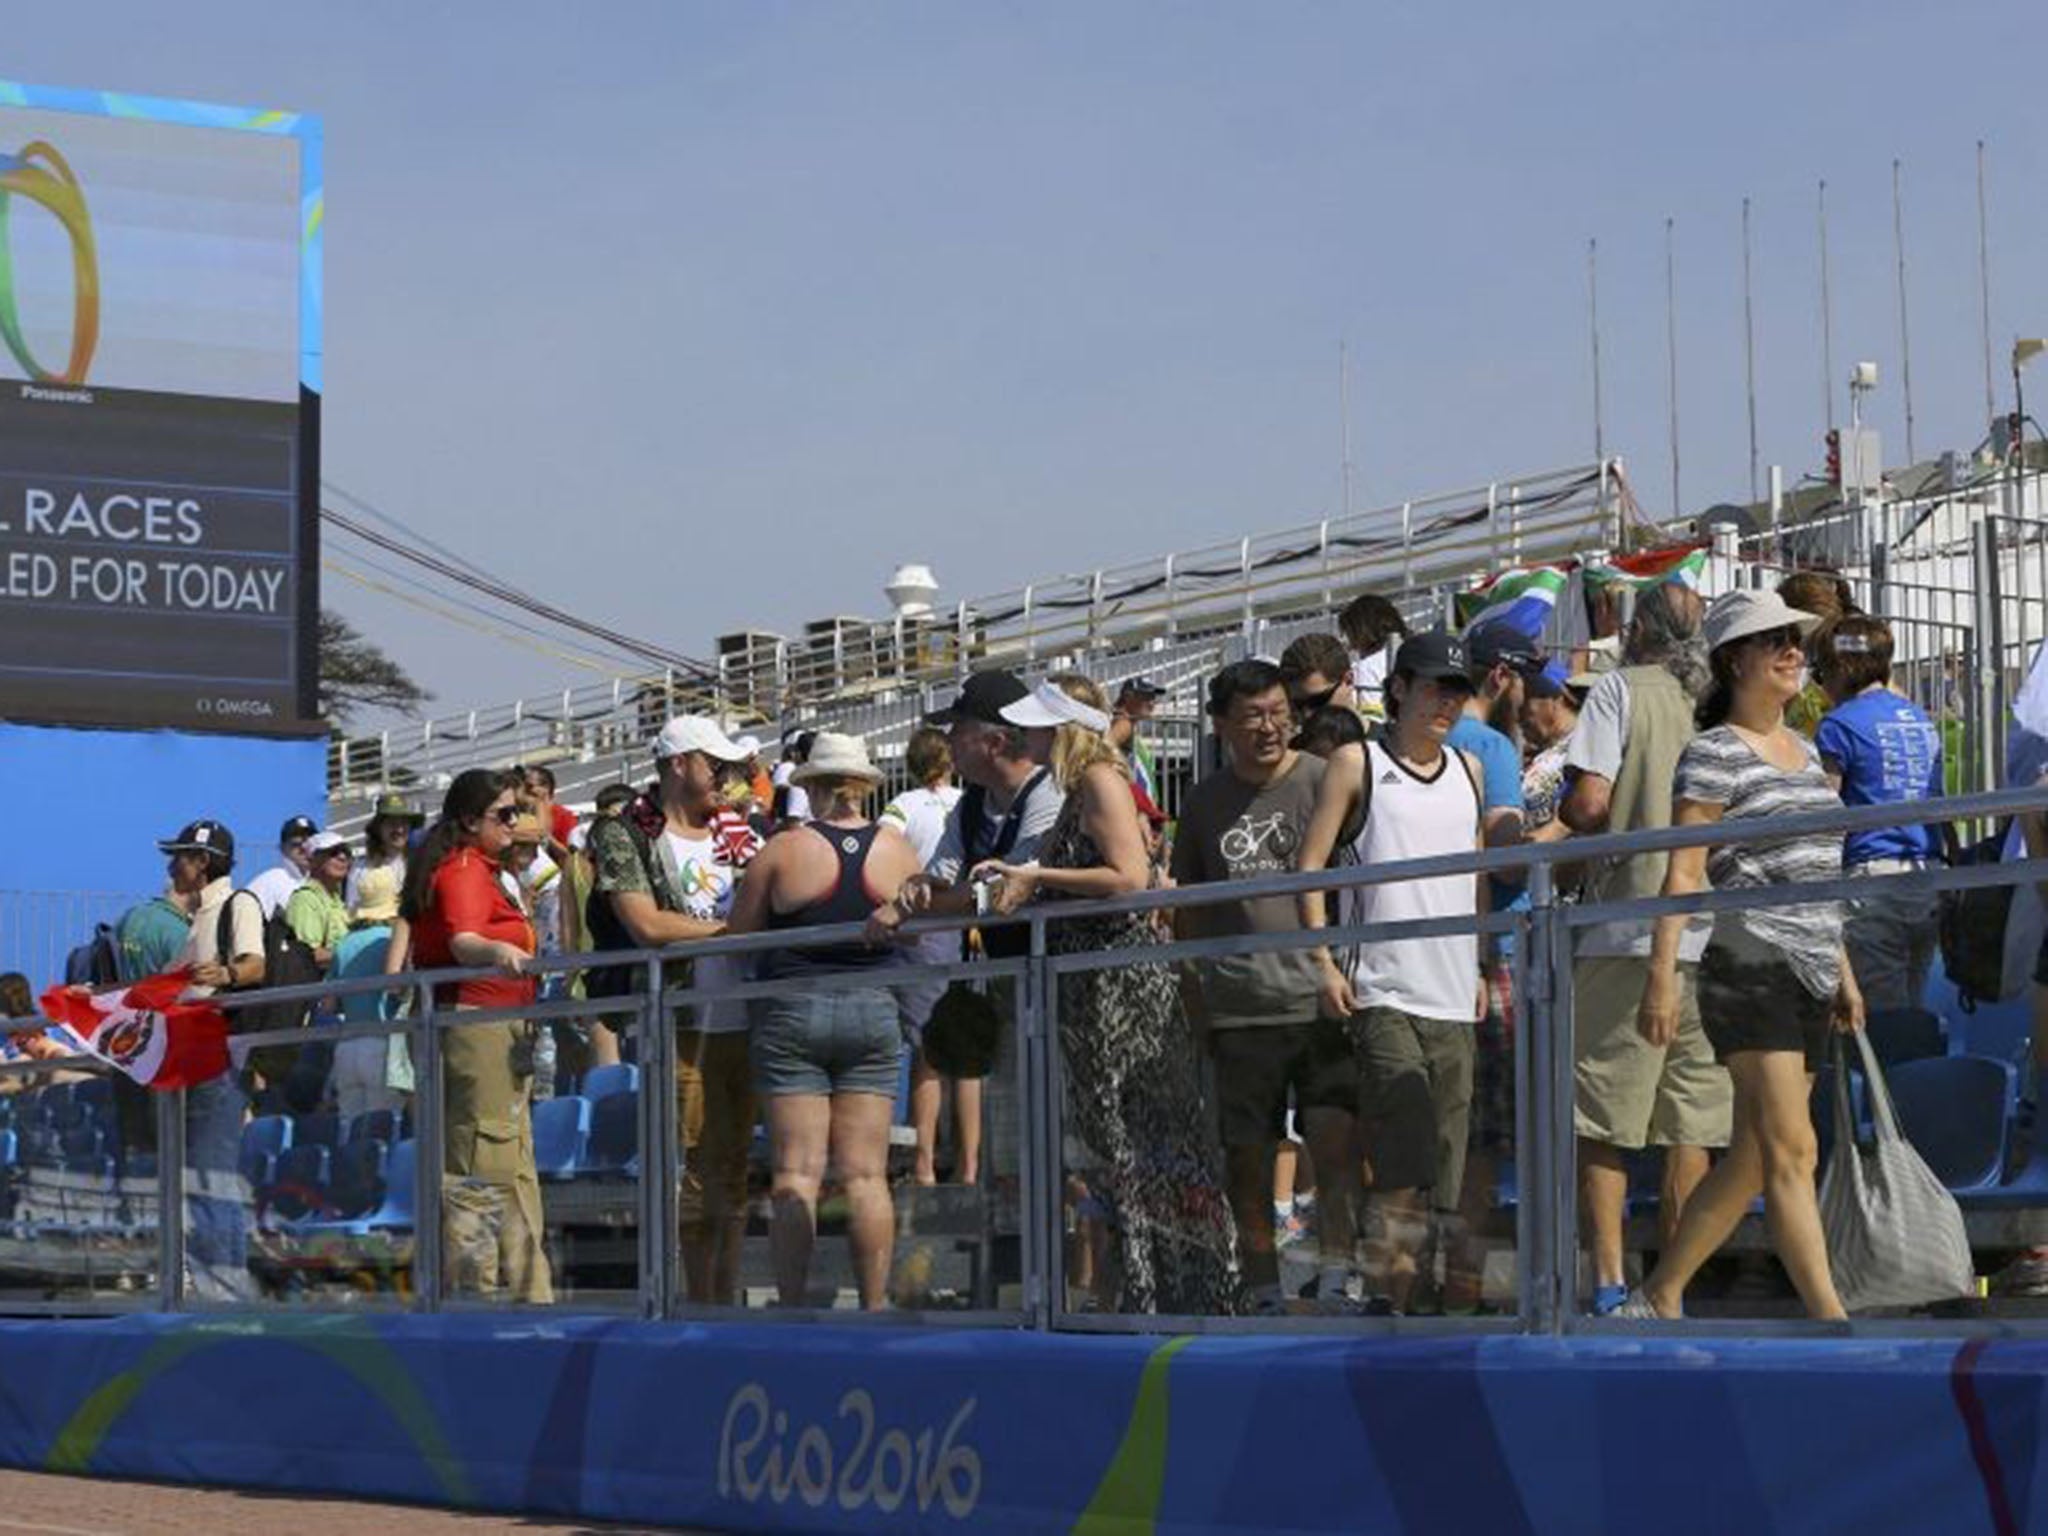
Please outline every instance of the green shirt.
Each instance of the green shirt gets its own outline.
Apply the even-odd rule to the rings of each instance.
[[[168,897],[160,896],[130,909],[120,920],[118,930],[118,958],[119,980],[130,983],[171,970],[187,941],[191,921],[188,913]]]
[[[285,924],[295,936],[312,948],[332,953],[350,930],[350,919],[347,905],[340,895],[331,893],[317,881],[309,881],[293,892],[284,909]]]

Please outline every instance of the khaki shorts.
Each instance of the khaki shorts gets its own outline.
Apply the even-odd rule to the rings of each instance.
[[[1473,1089],[1475,1030],[1473,1023],[1422,1018],[1388,1007],[1371,1007],[1349,1019],[1349,1028],[1358,1057],[1360,1114],[1377,1191],[1430,1188],[1432,1205],[1441,1210],[1457,1209],[1463,1177]]]
[[[680,1213],[686,1229],[744,1219],[747,1190],[748,1157],[757,1116],[747,1031],[704,1033],[694,1029],[677,1030],[678,1127],[683,1154]]]
[[[1732,1127],[1732,1080],[1716,1058],[1701,1025],[1695,966],[1680,963],[1680,1024],[1672,1045],[1659,1050],[1639,1035],[1635,1022],[1649,970],[1647,957],[1580,958],[1573,970],[1576,1051],[1575,1132],[1580,1138],[1623,1149],[1639,1149],[1647,1145],[1721,1147],[1728,1145]]]

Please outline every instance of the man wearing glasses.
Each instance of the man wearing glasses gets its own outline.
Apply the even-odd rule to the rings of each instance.
[[[1274,1156],[1286,1132],[1290,1102],[1298,1114],[1319,1178],[1328,1180],[1317,1299],[1327,1310],[1342,1307],[1351,1259],[1350,1190],[1343,1173],[1358,1161],[1352,1150],[1358,1072],[1343,1024],[1320,1016],[1316,951],[1305,948],[1201,959],[1185,970],[1184,999],[1214,1058],[1219,1120],[1243,1269],[1257,1311],[1276,1315],[1284,1310],[1275,1240]],[[1225,770],[1202,779],[1188,791],[1172,853],[1172,874],[1179,885],[1241,880],[1292,872],[1314,813],[1327,764],[1291,746],[1294,719],[1281,670],[1269,662],[1248,659],[1223,668],[1209,684],[1208,711],[1225,751]],[[1176,911],[1177,937],[1186,941],[1302,930],[1296,899],[1280,896],[1219,901]]]
[[[312,864],[312,844],[320,829],[312,819],[304,815],[293,815],[282,824],[279,835],[280,863],[255,877],[247,888],[261,903],[263,916],[266,920],[280,911],[291,896],[310,876]]]

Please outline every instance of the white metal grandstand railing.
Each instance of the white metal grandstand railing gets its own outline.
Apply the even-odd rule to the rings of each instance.
[[[1166,665],[1191,640],[1244,630],[1262,617],[1331,610],[1362,589],[1407,594],[1465,581],[1510,563],[1567,557],[1615,543],[1624,499],[1620,460],[1521,476],[958,602],[949,613],[840,627],[812,642],[779,642],[766,658],[726,658],[701,677],[670,671],[621,677],[450,715],[330,745],[329,778],[337,823],[360,818],[363,801],[388,788],[435,790],[454,772],[477,763],[586,761],[638,750],[673,712],[696,709],[760,721],[764,728],[824,722],[875,738],[884,747],[931,696],[977,666],[1006,665],[1029,670],[1085,658],[1091,675],[1111,680],[1124,659],[1134,673]]]
[[[1029,929],[1029,955],[980,964],[1019,983],[1011,1026],[1024,1100],[1019,1176],[1021,1286],[1014,1301],[956,1314],[957,1322],[1086,1330],[1251,1331],[1308,1327],[1370,1332],[1638,1333],[1646,1330],[1850,1334],[2039,1332],[2039,1317],[1860,1318],[1845,1325],[1760,1320],[1638,1323],[1576,1315],[1578,1232],[1573,1118],[1574,930],[1605,920],[1850,899],[1878,892],[1920,893],[2033,883],[2045,872],[2040,862],[1986,865],[1602,904],[1564,901],[1557,872],[1575,862],[1765,839],[1835,835],[1946,818],[1981,823],[2048,807],[2048,792],[2038,787],[1949,800],[1834,809],[1746,824],[1740,820],[1140,893],[1115,900],[1036,905],[1008,921]],[[1064,1194],[1062,976],[1110,967],[1275,952],[1307,942],[1421,938],[1474,930],[1516,933],[1513,1132],[1519,1192],[1511,1217],[1516,1278],[1513,1310],[1492,1320],[1104,1315],[1068,1308],[1060,1241]],[[394,991],[412,998],[410,1018],[244,1037],[244,1043],[292,1046],[405,1033],[419,1071],[406,1261],[416,1282],[405,1304],[428,1311],[455,1303],[444,1293],[442,1111],[452,1069],[442,1047],[449,1033],[513,1016],[534,1020],[600,1012],[634,1019],[644,1053],[635,1132],[642,1155],[629,1189],[639,1257],[631,1295],[643,1316],[707,1315],[680,1302],[675,1271],[681,1147],[672,1092],[679,1042],[673,1010],[712,1000],[880,984],[877,971],[833,972],[793,980],[667,985],[660,952],[629,951],[602,957],[638,973],[633,996],[459,1012],[438,1005],[435,984],[487,972],[447,970],[330,982],[219,999],[229,1011],[279,1000]],[[1174,942],[1146,948],[1063,952],[1049,942],[1049,925],[1097,917],[1482,873],[1527,881],[1529,911]],[[60,1277],[43,1298],[0,1301],[6,1311],[100,1313],[154,1305],[173,1310],[205,1303],[184,1291],[188,1182],[178,1095],[156,1096],[157,1153],[140,1184],[152,1221],[109,1208],[102,1227],[64,1218],[3,1234],[26,1261],[41,1262],[124,1239],[142,1278],[128,1294],[76,1290]],[[665,953],[728,956],[857,939],[858,924],[709,940]],[[1971,1231],[2001,1251],[2041,1241],[2048,1208],[2030,1202],[2041,1184],[2026,1183],[2016,1209],[1984,1212]],[[79,1062],[0,1065],[0,1078],[38,1080]],[[806,1321],[814,1311],[747,1311],[748,1318]],[[309,1293],[302,1303],[332,1309],[356,1298]],[[594,956],[543,962],[541,970],[588,966]],[[108,1193],[128,1179],[110,1171],[95,1176]],[[933,967],[928,975],[972,974],[966,965]],[[585,1299],[568,1299],[556,1311],[590,1310]],[[931,1320],[932,1314],[897,1313],[899,1321]],[[924,924],[936,931],[972,919]]]

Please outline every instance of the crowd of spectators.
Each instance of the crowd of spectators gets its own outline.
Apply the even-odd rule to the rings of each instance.
[[[121,979],[188,966],[195,995],[260,986],[283,935],[331,978],[464,965],[488,973],[438,988],[438,1009],[492,1013],[443,1033],[445,1218],[453,1286],[532,1303],[553,1298],[532,1109],[568,1079],[640,1054],[631,1006],[570,1021],[521,1018],[538,1000],[639,998],[644,966],[533,969],[535,958],[663,948],[665,986],[778,982],[771,996],[703,1000],[675,1016],[683,1289],[699,1305],[737,1301],[755,1128],[766,1126],[769,1242],[780,1301],[805,1305],[827,1180],[842,1194],[860,1305],[886,1306],[895,1233],[888,1136],[907,1069],[914,1183],[986,1184],[983,1078],[1002,1067],[1016,990],[922,973],[1026,952],[1022,925],[902,934],[910,920],[1043,912],[1049,954],[1114,953],[1116,964],[1060,970],[1055,1003],[1076,1306],[1171,1312],[1460,1311],[1484,1304],[1488,1222],[1516,1150],[1514,934],[1480,934],[1479,920],[1528,905],[1517,876],[1412,878],[1322,895],[1230,897],[1233,881],[1851,804],[1905,803],[1942,792],[1941,733],[1891,684],[1891,632],[1824,583],[1704,602],[1674,581],[1642,589],[1620,636],[1554,656],[1506,627],[1412,634],[1393,604],[1367,595],[1276,658],[1232,662],[1206,684],[1216,766],[1172,795],[1141,731],[1166,690],[1137,678],[1110,695],[1081,673],[978,672],[907,743],[908,785],[891,799],[863,741],[829,732],[788,737],[775,765],[708,716],[670,719],[653,742],[650,782],[606,787],[585,816],[562,804],[545,766],[458,774],[433,817],[387,794],[357,841],[296,815],[280,827],[277,864],[238,885],[233,835],[206,818],[163,840],[168,885],[119,923]],[[1811,1314],[1839,1314],[1819,1234],[1808,1091],[1831,1030],[1858,1027],[1865,1007],[1918,1001],[1930,964],[1928,899],[1876,885],[1869,899],[1585,927],[1575,954],[1575,1124],[1593,1311],[1676,1314],[1687,1282],[1761,1194],[1776,1251]],[[416,1079],[403,1032],[300,1053],[313,1071],[232,1073],[187,1095],[192,1283],[231,1298],[247,1285],[236,1145],[256,1094],[355,1116],[402,1109]],[[1570,863],[1561,894],[1597,902],[1919,869],[1942,853],[1924,828]],[[1662,1150],[1661,1263],[1638,1292],[1628,1289],[1623,1236],[1630,1163]],[[690,946],[725,934],[796,932],[822,924],[860,925],[861,938],[692,959]],[[1155,915],[1062,908],[1166,885],[1218,887],[1211,901]],[[968,1067],[937,1041],[976,995],[998,1042]],[[1324,945],[1321,930],[1412,921],[1469,922],[1465,931]],[[1305,1243],[1315,1262],[1299,1296],[1282,1285],[1282,1254]],[[1293,946],[1216,954],[1232,940],[1292,936]],[[1165,945],[1224,940],[1182,963]]]

